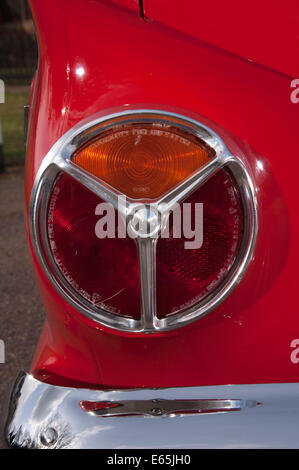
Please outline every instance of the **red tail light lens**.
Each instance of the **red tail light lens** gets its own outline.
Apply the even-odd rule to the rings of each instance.
[[[157,245],[157,309],[159,317],[164,317],[192,307],[217,289],[228,275],[231,268],[238,254],[242,239],[244,226],[243,211],[240,194],[230,173],[223,170],[218,173],[201,188],[191,195],[185,202],[191,203],[192,227],[195,228],[194,211],[195,203],[203,203],[203,242],[201,247],[197,249],[185,249],[186,238],[173,238],[173,227],[170,227],[170,238],[161,238]]]
[[[48,219],[48,237],[53,259],[60,274],[73,290],[78,294],[94,309],[102,309],[108,312],[137,319],[140,315],[140,287],[137,250],[134,240],[127,238],[108,238],[100,239],[96,237],[95,228],[98,218],[95,214],[95,208],[102,200],[67,174],[62,174],[55,185],[49,202]],[[116,237],[118,227],[116,223]]]
[[[95,308],[103,309],[108,312],[136,319],[140,317],[140,287],[137,247],[134,241],[128,237],[121,239],[117,238],[117,225],[115,238],[98,239],[95,234],[96,219],[95,208],[102,200],[71,177],[63,173],[56,183],[49,203],[48,222],[48,234],[51,250],[56,266],[69,284],[78,294]],[[194,207],[197,202],[203,203],[203,245],[197,249],[188,249],[184,246],[186,238],[173,238],[173,227],[170,226],[170,238],[159,238],[157,245],[157,311],[160,318],[179,312],[195,305],[219,287],[228,274],[237,256],[243,235],[243,211],[239,192],[230,173],[222,170],[201,188],[191,195],[185,202],[191,203],[192,225],[194,229]]]

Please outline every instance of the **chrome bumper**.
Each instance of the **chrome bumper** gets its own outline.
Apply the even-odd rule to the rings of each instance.
[[[100,391],[53,386],[39,381],[27,374],[21,373],[16,382],[12,393],[5,430],[6,439],[10,447],[39,448],[198,448],[299,448],[298,432],[299,424],[299,384],[235,385],[179,388]]]

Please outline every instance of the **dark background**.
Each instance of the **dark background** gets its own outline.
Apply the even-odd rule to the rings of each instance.
[[[0,363],[0,409],[3,418],[5,398],[9,395],[11,386],[18,373],[22,368],[28,371],[41,329],[43,321],[43,308],[34,282],[27,245],[24,222],[23,197],[24,159],[25,159],[23,106],[29,101],[29,86],[36,68],[37,60],[37,48],[33,24],[27,2],[23,0],[0,0],[0,77],[5,83],[5,104],[0,103],[0,122],[3,132],[3,145],[0,144],[0,165],[5,171],[0,173],[0,338],[5,342],[5,364]],[[0,448],[5,447],[1,428],[0,441]]]
[[[37,59],[37,47],[34,32],[34,28],[28,5],[25,0],[1,0],[0,11],[0,76],[4,81],[6,85],[13,85],[18,84],[20,85],[29,84],[35,71]]]

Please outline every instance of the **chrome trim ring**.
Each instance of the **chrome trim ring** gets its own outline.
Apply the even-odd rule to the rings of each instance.
[[[258,229],[257,204],[253,183],[245,162],[230,154],[222,139],[210,128],[188,117],[170,112],[148,109],[142,110],[130,110],[106,116],[96,117],[75,126],[59,139],[45,157],[37,174],[31,196],[29,213],[30,227],[34,252],[51,282],[62,296],[74,307],[86,316],[101,324],[114,329],[135,333],[154,333],[166,331],[186,325],[208,313],[222,302],[241,280],[252,257]],[[225,167],[231,170],[240,189],[244,211],[244,235],[237,259],[225,280],[218,288],[196,305],[162,319],[158,317],[156,310],[155,263],[156,255],[156,238],[137,236],[137,244],[139,253],[142,303],[140,321],[115,314],[93,306],[76,292],[66,281],[54,261],[49,246],[46,227],[47,204],[55,181],[60,172],[67,173],[105,201],[117,208],[118,196],[123,195],[103,181],[92,176],[72,162],[71,158],[75,151],[91,139],[119,125],[148,123],[153,121],[173,125],[192,134],[203,142],[215,155],[213,160],[178,186],[171,190],[157,201],[151,203],[162,217],[175,203],[183,201],[193,191],[201,186],[218,171]],[[137,202],[127,197],[126,204],[121,210],[128,216],[132,204]],[[49,266],[44,255],[44,249],[50,262]]]

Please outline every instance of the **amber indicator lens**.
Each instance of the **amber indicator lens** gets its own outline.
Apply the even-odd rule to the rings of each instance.
[[[128,197],[135,199],[156,199],[167,193],[209,163],[214,157],[214,151],[198,138],[190,133],[172,125],[153,123],[121,125],[109,130],[77,152],[72,159],[75,164],[111,186]]]

